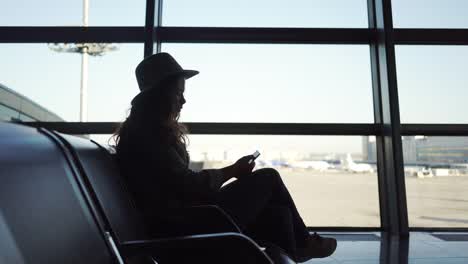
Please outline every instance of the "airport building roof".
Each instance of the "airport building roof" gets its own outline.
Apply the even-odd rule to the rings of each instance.
[[[0,84],[0,120],[5,121],[13,121],[17,120],[24,121],[48,121],[55,122],[64,121],[64,119],[42,106],[23,95],[9,88],[4,85]]]

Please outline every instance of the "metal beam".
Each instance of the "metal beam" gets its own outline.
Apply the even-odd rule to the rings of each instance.
[[[185,123],[189,128],[191,134],[229,134],[244,135],[254,134],[277,135],[283,134],[288,135],[372,135],[378,136],[382,134],[382,130],[378,124],[332,124],[328,123],[322,124],[312,124],[266,123]],[[71,134],[110,134],[114,132],[121,123],[115,122],[88,122],[84,123],[76,122],[25,122],[25,124],[37,127],[43,127]],[[401,136],[417,135],[436,136],[468,136],[468,124],[403,124],[401,127]]]
[[[175,43],[250,43],[295,44],[368,44],[372,42],[376,34],[375,30],[367,29],[353,29],[331,28],[226,28],[204,27],[160,27],[156,29],[157,38],[162,42]]]
[[[96,42],[103,43],[107,42],[120,43],[143,43],[145,39],[144,36],[144,27],[0,27],[0,43],[89,43]]]
[[[375,135],[379,133],[377,127],[373,124],[312,124],[290,123],[210,123],[186,123],[192,134],[221,134],[244,135],[295,135]]]
[[[468,228],[466,227],[411,227],[409,228],[411,232],[457,232],[468,233]]]
[[[373,124],[306,124],[284,123],[184,123],[188,128],[191,134],[221,134],[232,135],[344,135],[349,136],[376,135],[380,133],[378,126]],[[36,127],[41,127],[69,134],[110,134],[114,133],[121,123],[115,122],[89,122],[85,123],[75,122],[24,122],[24,124]]]
[[[394,29],[393,34],[395,44],[402,45],[468,45],[468,29]]]
[[[146,15],[144,33],[144,39],[145,37],[144,46],[144,56],[145,58],[153,54],[153,45],[155,38],[155,33],[154,29],[155,23],[155,0],[146,0]]]
[[[162,0],[146,0],[154,3],[154,12],[147,11],[147,20],[151,19],[153,14],[153,28],[150,23],[142,27],[77,27],[33,26],[29,27],[17,26],[0,27],[0,43],[33,43],[56,42],[90,42],[143,43],[154,29],[158,38],[161,42],[180,43],[287,43],[334,44],[369,44],[377,40],[377,33],[375,29],[329,28],[227,28],[205,27],[162,27]],[[468,45],[468,29],[393,29],[394,43],[400,45]]]
[[[468,136],[468,124],[402,124],[401,127],[401,135],[415,135],[436,136]]]
[[[408,229],[408,222],[405,185],[404,178],[402,144],[401,138],[396,69],[394,42],[392,36],[392,21],[391,4],[390,0],[368,0],[368,7],[369,27],[377,30],[378,34],[376,43],[372,43],[370,47],[374,103],[375,123],[382,127],[382,135],[377,137],[377,152],[379,191],[382,224],[383,229],[388,230],[390,234],[405,237],[409,236]]]
[[[163,0],[156,0],[156,7],[155,30],[155,40],[154,44],[155,48],[155,52],[157,53],[161,52],[161,40],[157,34],[156,31],[157,33],[156,29],[161,27],[162,26],[163,6]]]
[[[386,231],[390,230],[390,214],[388,194],[388,190],[386,182],[386,173],[385,167],[386,165],[384,147],[384,138],[381,136],[377,136],[376,139],[377,167],[378,182],[379,204],[381,224],[382,229]],[[374,120],[375,124],[383,124],[382,117],[383,108],[382,107],[382,103],[380,77],[379,73],[380,71],[380,66],[378,52],[378,48],[376,44],[370,44],[371,71],[373,92]],[[374,2],[373,1],[368,1],[368,9],[369,27],[376,27]]]
[[[384,264],[408,264],[409,248],[409,239],[402,237],[397,237],[392,235],[387,232],[382,232],[380,239],[380,252],[379,263]]]

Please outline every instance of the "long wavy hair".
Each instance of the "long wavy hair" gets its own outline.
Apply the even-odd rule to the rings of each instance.
[[[165,142],[169,144],[176,144],[185,148],[187,141],[187,128],[178,122],[180,114],[179,102],[177,100],[177,93],[180,93],[179,88],[177,85],[177,77],[168,79],[136,98],[132,104],[129,115],[126,119],[120,126],[114,134],[112,138],[114,142],[114,148],[117,153],[123,150],[123,146],[127,143],[131,143],[134,138],[142,137],[146,140]]]

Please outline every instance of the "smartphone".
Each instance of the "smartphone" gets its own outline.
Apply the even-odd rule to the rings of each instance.
[[[257,158],[259,158],[257,157],[261,154],[260,153],[258,150],[256,151],[251,155],[254,157],[247,162],[250,164]]]

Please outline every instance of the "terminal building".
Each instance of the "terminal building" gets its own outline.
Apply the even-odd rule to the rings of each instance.
[[[437,166],[443,164],[463,164],[468,163],[468,138],[464,137],[431,136],[430,136],[402,136],[403,156],[405,165],[424,164]],[[374,163],[377,159],[376,150],[376,142],[368,137],[363,137],[363,159]]]
[[[28,98],[13,90],[9,88],[4,85],[0,84],[0,121],[38,121],[57,122],[61,122],[65,121],[64,119]]]

